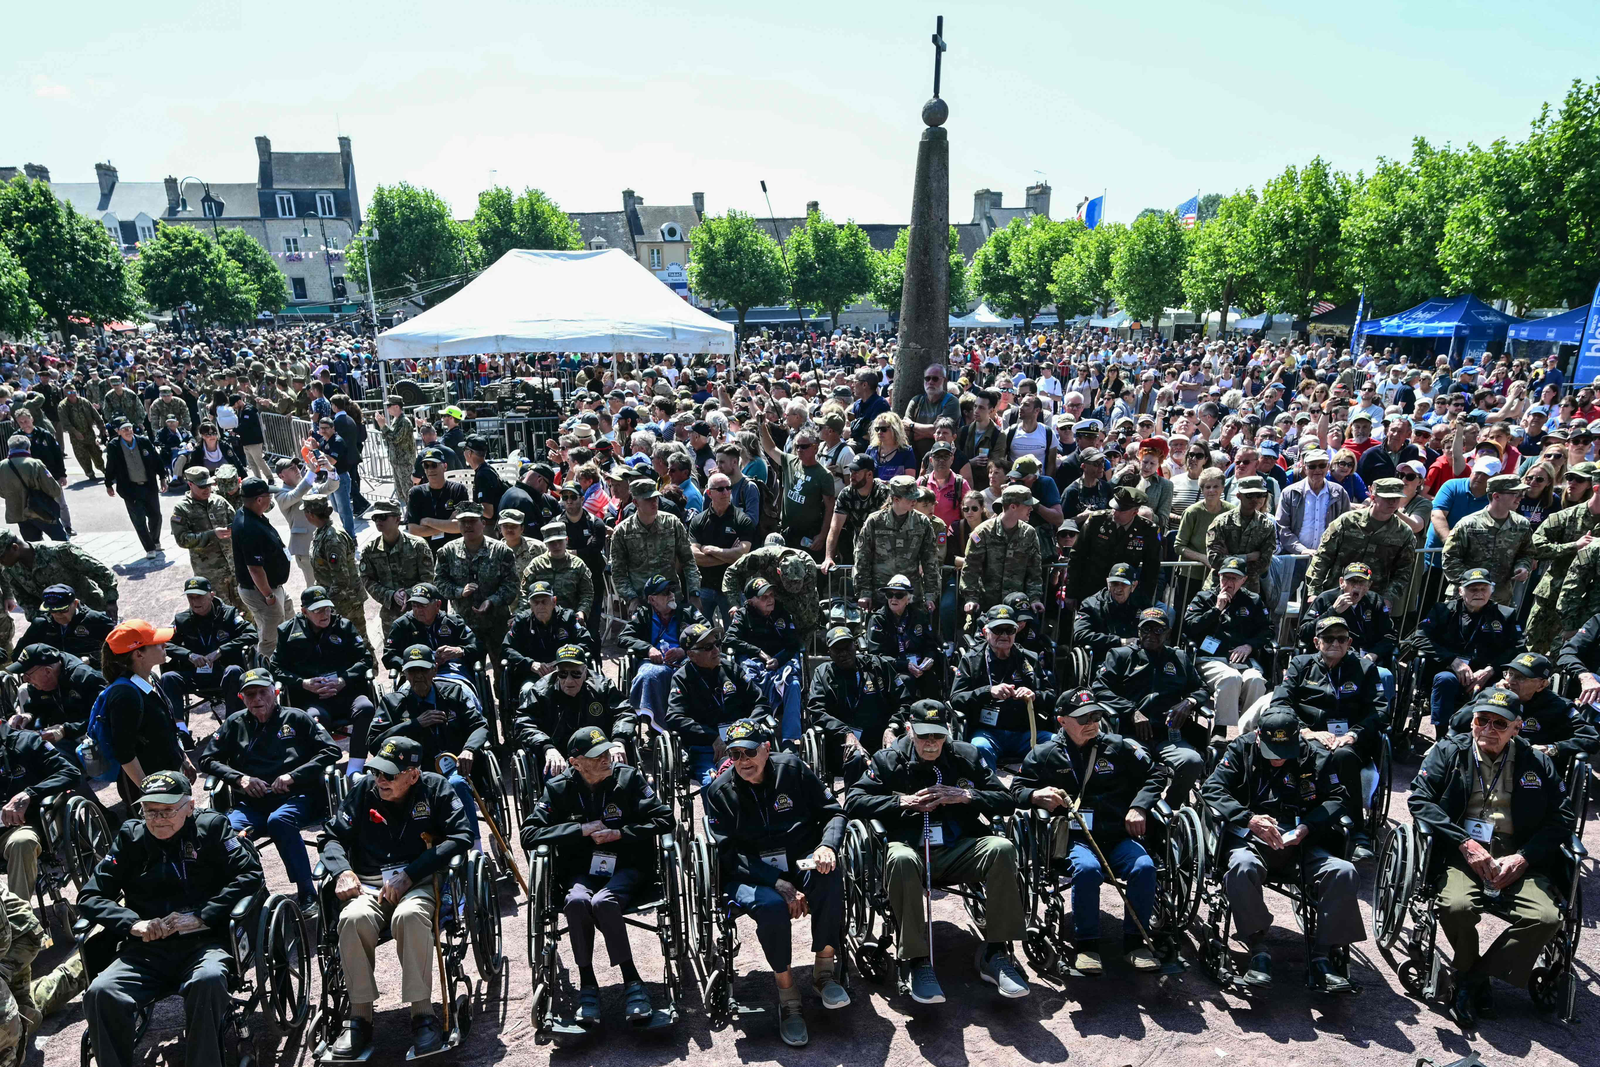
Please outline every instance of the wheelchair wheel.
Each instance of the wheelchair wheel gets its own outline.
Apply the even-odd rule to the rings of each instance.
[[[1575,1001],[1578,984],[1576,969],[1577,948],[1583,926],[1581,886],[1563,908],[1563,924],[1557,935],[1548,942],[1536,960],[1529,980],[1528,991],[1535,1005],[1542,1011],[1554,1013],[1563,1021],[1574,1022]]]
[[[715,950],[715,925],[713,913],[718,905],[712,898],[715,888],[715,880],[711,865],[714,861],[709,842],[697,835],[689,840],[688,869],[683,873],[687,881],[687,893],[684,910],[686,917],[686,940],[688,949],[701,961],[709,961]]]
[[[820,728],[813,726],[803,731],[801,738],[801,753],[803,761],[827,785],[831,785],[831,779],[827,771],[824,739]]]
[[[527,949],[532,991],[530,997],[531,1017],[537,1033],[546,1034],[553,1007],[556,967],[554,961],[555,944],[549,924],[555,920],[551,900],[552,888],[552,864],[548,846],[541,846],[530,859],[529,878],[529,901],[527,911]]]
[[[881,862],[878,851],[878,843],[865,823],[854,819],[847,825],[843,858],[843,878],[845,890],[845,939],[858,970],[867,980],[881,984],[890,980],[894,972],[893,959],[889,949],[892,934],[888,916],[877,908],[878,885],[881,875]]]
[[[1377,856],[1377,876],[1373,887],[1372,910],[1373,937],[1380,949],[1387,952],[1392,949],[1401,932],[1415,885],[1417,858],[1413,830],[1410,824],[1399,824],[1382,835]]]
[[[1380,750],[1376,761],[1377,777],[1376,789],[1370,803],[1365,806],[1367,814],[1365,832],[1370,840],[1376,840],[1387,824],[1392,797],[1393,771],[1392,748],[1389,737],[1380,737]]]
[[[510,766],[511,770],[510,789],[514,791],[519,812],[519,826],[536,805],[540,794],[540,783],[532,763],[532,757],[525,751],[519,749],[512,753]]]
[[[67,832],[66,852],[70,878],[77,890],[81,891],[100,859],[109,854],[113,840],[113,834],[103,810],[94,802],[78,795],[67,800],[65,823]]]
[[[469,856],[465,888],[466,892],[468,933],[474,958],[481,978],[488,982],[498,977],[505,962],[503,942],[502,916],[496,880],[490,874],[488,862],[482,854],[474,852]]]
[[[255,960],[257,993],[265,1010],[268,1029],[276,1037],[280,1038],[301,1027],[309,1014],[310,957],[307,950],[303,917],[295,901],[277,894],[261,909],[256,942]]]
[[[1089,685],[1094,668],[1092,657],[1089,650],[1082,646],[1075,646],[1069,651],[1072,677],[1063,681],[1069,683],[1072,688],[1083,688]]]
[[[1164,891],[1159,894],[1155,925],[1160,929],[1180,930],[1192,923],[1198,910],[1204,882],[1204,829],[1199,813],[1188,805],[1175,811],[1167,829],[1163,875]]]
[[[474,772],[478,775],[481,789],[480,794],[485,810],[481,813],[491,821],[502,836],[513,833],[512,811],[507,799],[506,783],[501,771],[499,762],[492,750],[486,747],[479,755],[483,767],[474,767]],[[488,842],[497,876],[510,879],[510,873],[515,861],[510,851],[510,838],[506,838],[506,847],[502,848],[499,839],[491,832]]]

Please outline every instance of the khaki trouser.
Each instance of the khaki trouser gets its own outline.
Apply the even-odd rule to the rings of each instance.
[[[935,847],[931,851],[934,885],[982,881],[985,901],[984,939],[989,942],[1007,942],[1020,939],[1026,934],[1013,844],[1009,839],[993,835],[965,837],[948,847]],[[913,959],[930,955],[923,881],[922,848],[896,842],[888,845],[886,868],[889,901],[898,923],[903,958]]]
[[[1207,686],[1213,694],[1216,725],[1229,726],[1238,723],[1241,710],[1250,708],[1266,691],[1265,680],[1261,672],[1248,664],[1234,665],[1220,659],[1201,659],[1197,666]]]
[[[7,829],[0,837],[7,866],[7,887],[12,894],[25,901],[32,899],[37,880],[38,866],[42,843],[39,833],[31,826],[21,825]]]
[[[243,448],[250,471],[270,483],[276,478],[266,463],[264,452],[264,444],[243,445]]]
[[[1559,931],[1562,919],[1548,881],[1542,875],[1529,875],[1501,891],[1501,900],[1511,905],[1506,913],[1511,923],[1480,958],[1477,927],[1487,902],[1481,881],[1472,872],[1449,866],[1439,897],[1439,923],[1452,947],[1456,973],[1499,978],[1513,986],[1526,987],[1532,967],[1543,948]]]
[[[272,590],[274,604],[268,604],[252,583],[247,586],[241,585],[238,590],[238,595],[255,620],[258,630],[258,653],[263,662],[270,661],[275,652],[279,625],[293,616],[293,608],[288,602],[285,589],[281,585]]]
[[[402,967],[401,1000],[412,1006],[432,1005],[435,932],[434,883],[431,879],[410,889],[396,906],[384,903],[370,890],[343,904],[338,919],[340,958],[352,1005],[372,1005],[378,994],[374,976],[376,947],[385,924],[391,928]],[[377,879],[362,879],[372,889],[381,884]]]

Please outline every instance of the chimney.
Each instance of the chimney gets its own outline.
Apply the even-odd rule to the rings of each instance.
[[[991,191],[985,188],[974,192],[974,212],[972,222],[976,224],[981,223],[988,214]]]
[[[118,171],[110,162],[105,163],[96,163],[95,168],[100,191],[102,197],[110,197],[117,183]]]
[[[271,142],[268,137],[262,135],[254,137],[258,155],[258,187],[263,188],[272,188],[274,183]]]
[[[705,196],[704,192],[694,192],[692,195],[693,205],[696,212],[697,216],[703,219],[705,214]]]
[[[812,200],[807,202],[806,207],[806,216],[809,217],[813,213],[820,213],[819,202],[820,201]]]
[[[353,180],[353,157],[350,138],[346,136],[338,136],[338,141],[341,165],[341,171],[346,187],[349,188]]]
[[[622,206],[625,213],[632,211],[635,201],[635,192],[631,189],[624,189],[622,192]]]
[[[1030,213],[1048,217],[1049,213],[1051,194],[1051,188],[1047,182],[1041,182],[1026,189],[1026,206]]]
[[[47,166],[30,163],[25,163],[23,169],[24,176],[31,180],[42,181],[46,183],[50,182],[50,174]]]
[[[167,215],[177,215],[180,209],[180,190],[178,180],[173,176],[169,175],[164,180],[168,208]]]

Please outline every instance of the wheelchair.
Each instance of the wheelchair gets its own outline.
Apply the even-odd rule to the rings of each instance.
[[[566,1041],[587,1036],[590,1031],[572,1022],[573,989],[570,974],[559,956],[559,941],[566,928],[560,888],[555,879],[555,858],[549,844],[540,844],[529,857],[530,874],[527,919],[527,956],[532,979],[531,1014],[537,1043]],[[635,898],[623,914],[626,925],[656,933],[661,946],[668,1008],[657,1009],[647,1029],[659,1029],[677,1022],[685,989],[684,970],[688,952],[688,913],[684,900],[684,880],[677,840],[671,832],[657,837],[657,865],[653,878],[643,881]]]
[[[1236,966],[1229,943],[1232,924],[1231,906],[1225,891],[1224,882],[1231,836],[1213,809],[1205,805],[1202,816],[1203,836],[1197,856],[1201,864],[1196,876],[1201,885],[1201,897],[1208,910],[1204,926],[1196,932],[1203,970],[1224,990],[1245,996],[1253,992]],[[1317,906],[1312,889],[1305,880],[1303,865],[1296,863],[1292,871],[1268,872],[1263,888],[1278,892],[1290,900],[1297,923],[1303,933],[1308,961],[1315,942]],[[1351,954],[1348,946],[1332,946],[1328,955],[1330,965],[1337,974],[1348,978]],[[1341,816],[1339,823],[1341,843],[1335,854],[1348,861],[1351,848],[1353,821],[1347,816]]]
[[[841,970],[849,959],[864,978],[881,985],[893,975],[900,994],[910,997],[910,975],[894,944],[896,920],[889,903],[887,879],[888,837],[885,826],[878,820],[851,819],[847,825],[840,859],[843,869],[844,892],[844,932],[839,950]],[[974,883],[937,884],[932,888],[958,897],[974,925],[983,926],[986,903],[982,886]],[[1019,888],[1026,908],[1029,897],[1019,870]],[[991,826],[990,832],[1009,837],[1006,827]]]
[[[229,918],[227,939],[229,1004],[222,1026],[224,1060],[238,1067],[254,1067],[263,1060],[262,1050],[256,1044],[249,1017],[258,1010],[263,1011],[267,1033],[277,1041],[301,1029],[309,1015],[310,958],[303,917],[293,898],[264,890],[236,904]],[[83,962],[86,982],[91,982],[113,961],[124,940],[108,929],[79,918],[73,928]],[[155,1002],[141,1006],[136,1013],[135,1046],[147,1033]],[[80,1042],[81,1067],[90,1067],[96,1057],[87,1028]]]
[[[1010,832],[1017,849],[1018,869],[1023,889],[1023,903],[1028,922],[1023,948],[1026,958],[1039,973],[1059,980],[1082,975],[1066,965],[1073,939],[1071,908],[1072,870],[1067,858],[1052,855],[1056,828],[1068,815],[1031,808],[1018,811],[1010,820]],[[1163,800],[1150,812],[1146,837],[1142,840],[1157,869],[1157,897],[1148,933],[1156,952],[1163,956],[1173,974],[1185,966],[1179,959],[1176,942],[1193,920],[1200,902],[1199,862],[1204,833],[1201,818],[1191,805],[1174,810]],[[1104,876],[1108,883],[1115,877],[1108,868]]]
[[[57,935],[67,938],[77,921],[76,897],[102,857],[109,854],[115,835],[104,809],[96,801],[62,790],[40,802],[37,821],[30,824],[39,832],[41,845],[34,893],[46,924],[45,947],[51,947]],[[65,891],[69,885],[75,890],[70,901]]]
[[[435,919],[436,961],[443,973],[439,996],[444,1006],[445,1042],[439,1053],[455,1048],[471,1029],[474,982],[466,975],[465,964],[470,954],[482,981],[491,986],[501,978],[505,965],[500,899],[486,858],[476,850],[453,856],[446,870],[435,876]],[[317,951],[322,993],[311,1027],[314,1055],[319,1062],[344,1062],[331,1059],[331,1048],[352,1008],[340,954],[338,917],[343,905],[334,891],[335,881],[319,861],[313,870],[322,917]],[[393,938],[387,929],[379,938],[380,946]],[[366,1053],[355,1062],[367,1060],[373,1051],[370,1045]]]
[[[1395,824],[1381,840],[1377,854],[1377,875],[1372,894],[1372,935],[1380,951],[1395,969],[1407,994],[1425,1003],[1451,995],[1448,951],[1439,934],[1438,895],[1444,872],[1432,873],[1436,838],[1418,823]],[[1561,864],[1555,882],[1562,895],[1555,901],[1562,916],[1562,927],[1536,960],[1527,990],[1536,1007],[1568,1024],[1576,1022],[1577,950],[1584,924],[1580,878],[1587,851],[1576,833],[1561,847]],[[1568,789],[1584,789],[1588,761],[1579,759],[1568,772]],[[1573,800],[1584,803],[1584,793],[1578,792]],[[1491,901],[1488,914],[1499,914]],[[1404,957],[1396,966],[1396,955]]]

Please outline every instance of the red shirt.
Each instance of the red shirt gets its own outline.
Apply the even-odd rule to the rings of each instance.
[[[1350,451],[1359,460],[1366,450],[1376,446],[1380,443],[1378,439],[1374,438],[1370,438],[1363,442],[1359,442],[1348,439],[1342,444],[1341,449]]]
[[[1444,482],[1458,476],[1454,472],[1451,455],[1447,452],[1438,457],[1429,467],[1423,482],[1431,495],[1436,495]]]

